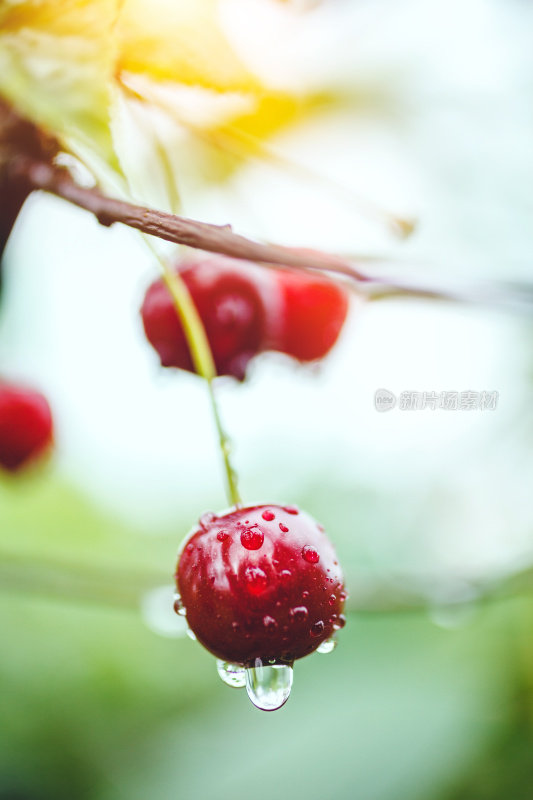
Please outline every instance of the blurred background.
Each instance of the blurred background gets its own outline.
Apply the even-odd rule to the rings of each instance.
[[[220,381],[218,394],[245,502],[296,502],[323,523],[341,558],[349,588],[348,623],[334,652],[297,661],[292,696],[283,710],[266,715],[219,681],[213,657],[187,638],[171,610],[171,584],[178,544],[203,511],[225,508],[223,477],[205,386],[195,375],[162,370],[143,336],[138,309],[158,266],[137,235],[123,227],[102,228],[89,215],[52,197],[35,195],[26,203],[6,250],[0,314],[1,374],[42,389],[55,411],[57,448],[51,463],[19,480],[0,477],[0,585],[1,646],[0,800],[130,800],[175,797],[266,799],[281,793],[295,798],[353,800],[529,800],[533,783],[533,461],[531,318],[515,309],[400,299],[362,304],[354,293],[349,321],[335,350],[320,367],[305,368],[272,353],[257,358],[245,385]],[[223,34],[248,71],[278,90],[329,96],[301,118],[292,117],[229,168],[227,152],[186,142],[174,170],[186,214],[268,240],[384,259],[364,268],[397,280],[462,287],[489,281],[506,286],[531,280],[533,5],[522,0],[373,0],[329,0],[316,4],[226,0],[215,9]],[[495,411],[375,411],[374,392],[381,387],[393,391],[498,391]],[[134,160],[137,191],[152,176],[153,203],[163,205],[142,124],[132,128],[127,117],[117,123],[123,161]],[[374,207],[419,220],[414,235],[400,242]],[[151,119],[168,143],[176,133]]]

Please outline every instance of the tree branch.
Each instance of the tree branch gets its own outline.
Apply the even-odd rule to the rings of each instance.
[[[452,288],[412,285],[374,275],[364,274],[349,261],[335,255],[312,249],[288,247],[275,244],[258,242],[233,232],[230,225],[219,226],[133,204],[107,196],[96,187],[83,187],[76,183],[69,171],[50,162],[19,154],[9,162],[8,175],[15,180],[24,179],[33,189],[45,191],[62,198],[92,213],[102,225],[109,226],[115,223],[120,223],[161,239],[190,247],[280,268],[331,273],[349,281],[361,297],[370,300],[397,298],[417,298],[488,306],[514,312],[531,314],[533,309],[533,291],[530,286],[498,284],[492,284]]]

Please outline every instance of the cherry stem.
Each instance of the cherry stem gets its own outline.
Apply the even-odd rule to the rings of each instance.
[[[232,466],[230,458],[231,450],[231,443],[223,427],[216,398],[214,382],[211,380],[208,381],[208,388],[213,416],[218,435],[220,448],[225,469],[227,484],[227,492],[231,505],[238,507],[242,505],[237,482],[237,476]]]
[[[196,372],[205,379],[207,384],[211,408],[218,436],[219,445],[225,470],[227,487],[227,494],[230,504],[234,506],[239,506],[241,501],[238,489],[236,473],[232,466],[230,458],[231,446],[230,441],[223,427],[215,393],[214,380],[217,374],[210,346],[203,323],[186,285],[178,272],[170,268],[165,260],[159,254],[153,245],[149,236],[143,234],[143,238],[160,264],[163,280],[173,300],[176,311],[182,324]]]

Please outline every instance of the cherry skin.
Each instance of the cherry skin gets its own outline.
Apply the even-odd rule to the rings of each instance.
[[[271,306],[271,297],[277,289],[269,277],[259,275],[259,268],[255,265],[213,256],[205,256],[200,260],[183,262],[177,271],[185,283],[201,317],[212,352],[218,375],[230,375],[240,380],[244,379],[247,364],[253,356],[267,347],[266,330],[267,307]],[[162,366],[175,367],[195,372],[185,334],[171,295],[162,280],[157,280],[147,290],[141,310],[142,319],[146,336],[159,355]]]
[[[342,573],[334,550],[323,530],[311,516],[291,506],[262,505],[230,511],[221,515],[204,515],[181,549],[176,570],[177,589],[184,607],[189,627],[203,646],[220,660],[250,666],[258,658],[265,662],[290,663],[311,653],[345,623],[343,612],[345,596]]]
[[[303,362],[321,359],[326,356],[337,340],[347,316],[349,306],[347,292],[343,287],[330,279],[320,276],[283,270],[276,273],[278,283],[282,295],[281,330],[274,349],[288,354]]]
[[[44,455],[53,443],[53,425],[50,407],[44,396],[33,390],[0,381],[0,466],[11,473],[20,470]]]

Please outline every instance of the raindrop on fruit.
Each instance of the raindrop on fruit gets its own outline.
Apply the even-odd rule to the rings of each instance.
[[[246,668],[246,690],[251,701],[258,709],[266,711],[273,711],[279,709],[288,699],[291,691],[293,679],[293,668],[288,665],[272,665],[264,664],[262,659],[256,658],[253,667]]]
[[[246,684],[246,669],[241,665],[220,660],[217,659],[217,672],[223,682],[227,685],[233,688],[243,688]]]

